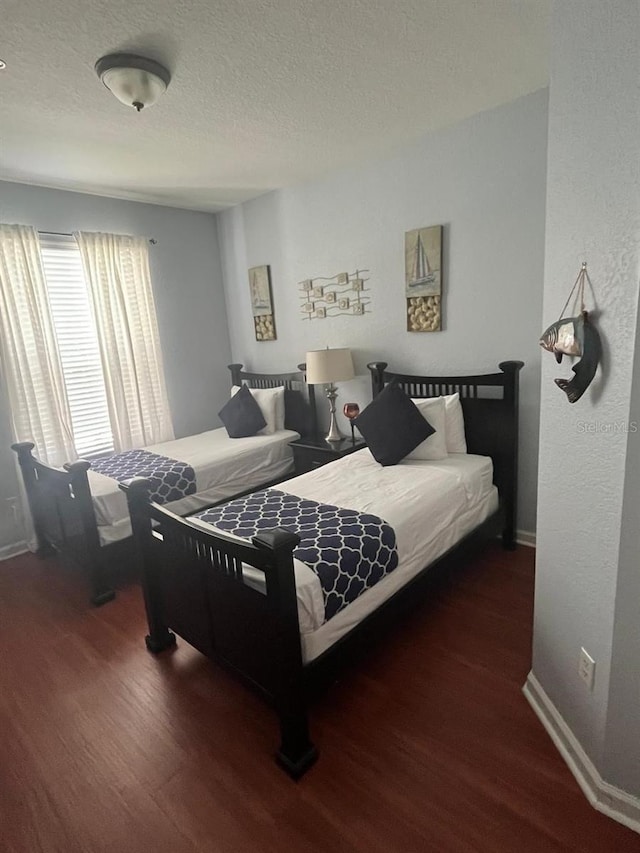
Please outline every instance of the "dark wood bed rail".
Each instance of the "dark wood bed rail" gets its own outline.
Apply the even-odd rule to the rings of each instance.
[[[513,549],[516,543],[518,474],[519,392],[519,373],[525,362],[512,360],[502,362],[498,365],[501,372],[492,374],[439,377],[424,377],[388,371],[386,362],[373,362],[367,365],[371,373],[372,391],[374,397],[390,382],[395,381],[410,397],[425,398],[459,393],[464,416],[468,452],[492,457],[494,470],[494,482],[498,489],[504,517],[503,540],[505,547]],[[487,389],[499,389],[499,393],[487,393]]]
[[[202,653],[222,664],[262,693],[275,707],[280,718],[281,742],[276,759],[296,779],[316,760],[317,752],[310,740],[303,680],[303,667],[292,551],[300,541],[298,536],[282,529],[264,532],[245,543],[204,529],[149,501],[150,482],[143,478],[136,478],[120,486],[126,493],[142,570],[142,584],[149,629],[145,644],[155,654],[176,644],[172,629]],[[251,567],[263,577],[263,589],[246,584],[244,576],[245,567]]]

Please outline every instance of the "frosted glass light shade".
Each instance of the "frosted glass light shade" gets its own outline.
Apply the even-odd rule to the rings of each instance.
[[[355,377],[351,350],[347,348],[337,348],[306,352],[306,379],[309,384],[329,384],[337,382],[347,381]]]
[[[168,70],[155,61],[131,54],[114,54],[101,58],[96,64],[95,69],[102,82],[114,95],[121,102],[126,105],[135,107],[138,111],[155,103],[165,91],[170,81],[170,74]]]

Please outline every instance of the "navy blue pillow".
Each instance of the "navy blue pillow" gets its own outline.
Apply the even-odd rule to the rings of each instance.
[[[229,437],[234,438],[246,437],[255,435],[258,431],[266,426],[266,422],[258,404],[246,385],[242,385],[239,390],[225,405],[217,414],[227,430]]]
[[[434,433],[435,429],[430,425],[407,394],[396,384],[392,382],[386,386],[353,422],[365,440],[374,458],[383,466],[395,465],[410,453],[421,443]]]

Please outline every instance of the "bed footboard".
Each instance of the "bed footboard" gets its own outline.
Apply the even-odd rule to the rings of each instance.
[[[121,487],[126,491],[142,576],[142,583],[149,630],[146,640],[147,648],[156,654],[176,644],[174,631],[204,654],[225,666],[261,692],[276,708],[280,720],[281,744],[276,754],[278,762],[294,778],[300,777],[317,758],[317,752],[310,739],[292,554],[300,538],[283,529],[266,531],[244,543],[206,529],[149,501],[150,483],[142,478],[136,478]]]
[[[11,445],[18,457],[37,541],[39,556],[46,556],[57,553],[70,557],[73,561],[87,571],[89,577],[91,602],[98,606],[114,599],[115,593],[107,579],[87,474],[90,465],[89,461],[81,460],[65,465],[63,470],[53,468],[42,463],[33,456],[34,443],[22,442]]]

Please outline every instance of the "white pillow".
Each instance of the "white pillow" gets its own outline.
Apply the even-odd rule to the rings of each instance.
[[[285,407],[285,391],[284,386],[275,390],[279,392],[276,398],[276,429],[279,431],[285,429],[286,412]],[[465,448],[466,450],[466,443]]]
[[[446,434],[446,444],[448,453],[467,453],[467,447],[465,433],[463,410],[460,402],[459,393],[444,396],[445,406]]]
[[[256,434],[260,435],[268,435],[284,429],[285,416],[284,387],[269,389],[257,389],[249,388],[250,392],[258,404],[267,425]],[[231,396],[233,396],[240,390],[239,386],[233,386],[231,390]]]
[[[446,429],[445,400],[441,397],[436,398],[412,399],[420,412],[436,431],[404,458],[418,460],[440,460],[447,457]]]

